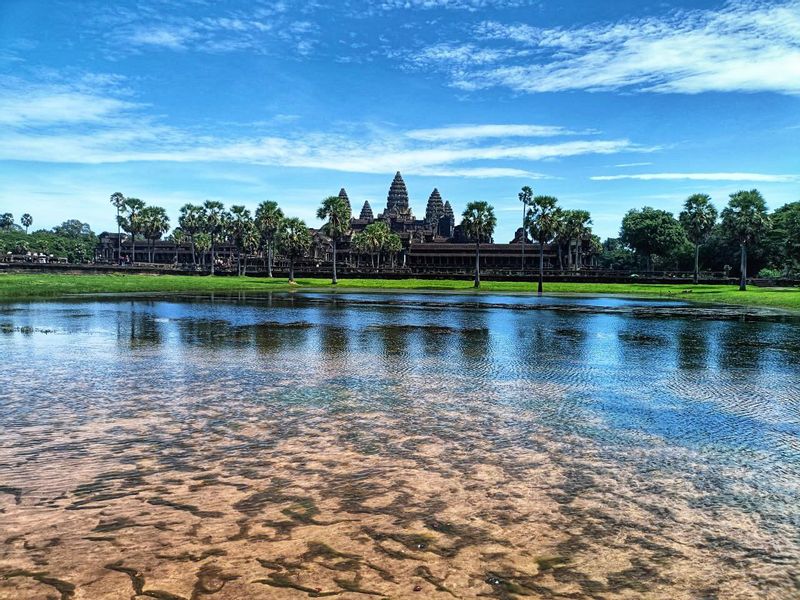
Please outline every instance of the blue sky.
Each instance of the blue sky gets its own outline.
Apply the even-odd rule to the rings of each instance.
[[[470,200],[488,200],[497,208],[499,241],[509,240],[521,217],[517,192],[523,184],[560,199],[562,206],[590,209],[598,235],[613,236],[626,209],[648,205],[677,212],[690,193],[707,192],[721,208],[730,192],[758,187],[773,208],[800,197],[800,0],[752,2],[551,2],[520,0],[423,0],[264,2],[149,0],[126,2],[1,0],[0,5],[0,212],[32,213],[35,227],[50,227],[70,217],[88,221],[97,232],[115,227],[108,196],[115,190],[167,208],[175,222],[181,204],[212,199],[254,207],[265,198],[278,201],[287,213],[314,225],[318,201],[346,186],[356,212],[364,200],[382,209],[394,171],[402,170],[418,217],[433,186],[460,212]]]

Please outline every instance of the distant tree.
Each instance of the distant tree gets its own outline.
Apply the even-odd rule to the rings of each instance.
[[[29,227],[33,224],[33,219],[31,215],[27,213],[26,213],[22,215],[21,219],[21,223],[22,225],[25,229],[25,233],[27,236]]]
[[[305,256],[312,242],[310,233],[307,227],[303,221],[297,218],[289,218],[284,221],[283,226],[279,233],[278,243],[289,262],[289,282],[294,284],[295,280],[294,274],[295,260],[300,257]]]
[[[204,227],[204,214],[203,207],[189,203],[181,206],[178,222],[180,227],[186,236],[188,236],[191,246],[193,267],[197,267],[195,239],[198,233],[201,233]]]
[[[652,271],[652,255],[666,255],[673,248],[683,243],[686,238],[684,231],[679,222],[673,217],[672,213],[650,207],[645,207],[640,210],[635,209],[629,210],[623,218],[620,233],[620,240],[646,258],[647,271]]]
[[[396,268],[397,264],[397,254],[401,252],[403,248],[402,241],[399,235],[391,233],[386,237],[384,247],[390,258],[392,268]]]
[[[85,237],[94,235],[89,224],[76,219],[70,219],[53,228],[53,232],[57,235],[65,237],[76,238]]]
[[[232,241],[237,252],[237,275],[241,276],[241,257],[244,250],[244,237],[253,224],[253,220],[250,211],[242,205],[233,205],[231,208],[230,232]]]
[[[372,256],[375,256],[377,260],[377,267],[380,268],[381,260],[381,255],[385,248],[389,239],[390,235],[396,235],[391,233],[388,224],[384,221],[375,221],[365,227],[362,233],[365,247],[371,255],[371,261],[374,267],[376,265],[372,260]]]
[[[475,259],[474,288],[480,288],[480,247],[482,242],[486,242],[491,243],[491,241],[497,221],[493,207],[485,201],[475,201],[468,203],[462,215],[462,229],[469,240],[474,241],[476,246]]]
[[[772,243],[771,253],[774,265],[783,269],[786,274],[800,267],[800,202],[791,202],[775,210],[772,216],[772,230],[770,235]]]
[[[531,206],[526,216],[526,228],[530,233],[531,237],[539,243],[539,271],[537,289],[539,295],[543,294],[544,250],[544,246],[554,240],[559,230],[559,226],[562,221],[562,213],[557,205],[557,198],[550,196],[540,195],[532,199]]]
[[[212,245],[211,237],[208,233],[201,231],[194,235],[194,243],[201,256],[202,268],[205,269],[206,263],[206,256]]]
[[[211,275],[215,275],[215,251],[217,246],[224,237],[230,216],[224,209],[223,203],[216,201],[206,200],[203,205],[205,232],[209,235],[211,242]]]
[[[523,186],[518,196],[519,201],[523,204],[522,217],[522,235],[520,240],[521,246],[521,255],[522,259],[521,264],[521,268],[524,275],[525,268],[525,249],[526,227],[528,207],[531,203],[533,196],[533,189],[529,186]]]
[[[599,260],[602,268],[614,270],[633,270],[637,268],[637,258],[634,252],[623,244],[618,238],[608,238],[603,242]]]
[[[566,242],[568,257],[568,268],[580,269],[582,246],[582,241],[591,235],[591,226],[592,220],[589,212],[585,210],[566,210],[561,213],[556,233],[560,233]],[[573,263],[572,242],[576,242],[575,249],[575,259]]]
[[[187,236],[183,229],[179,227],[175,227],[169,237],[169,240],[174,244],[175,250],[175,257],[174,261],[177,266],[179,263],[179,251],[182,244],[185,243]]]
[[[0,230],[11,230],[14,225],[14,218],[12,213],[4,213],[0,215]]]
[[[142,233],[141,211],[145,208],[145,203],[141,200],[137,198],[126,198],[123,210],[123,214],[118,217],[118,221],[122,229],[130,235],[131,239],[131,265],[135,264],[135,260],[136,236]]]
[[[122,248],[122,243],[120,219],[121,212],[124,210],[125,204],[125,197],[121,192],[116,192],[110,195],[110,202],[116,209],[116,218],[118,229],[118,260],[121,260]]]
[[[329,196],[323,200],[320,207],[317,212],[317,218],[326,221],[323,227],[324,233],[331,238],[332,243],[333,259],[332,284],[337,285],[337,246],[338,240],[350,230],[351,210],[349,202],[344,198],[340,196]]]
[[[684,209],[679,215],[679,220],[689,240],[694,246],[694,270],[693,280],[696,285],[699,279],[699,254],[700,246],[707,241],[717,221],[718,212],[711,202],[711,198],[706,194],[692,194],[684,203]]]
[[[267,249],[267,271],[270,278],[273,276],[273,266],[275,247],[275,241],[285,218],[284,214],[275,201],[264,201],[257,207],[255,215],[255,222],[262,239],[263,246]]]
[[[153,252],[155,241],[162,238],[169,230],[170,222],[166,212],[164,208],[156,206],[147,206],[141,210],[140,214],[141,232],[148,242],[148,262],[153,263]]]
[[[262,244],[260,233],[254,222],[250,222],[247,226],[242,236],[242,248],[245,254],[243,270],[242,275],[246,275],[247,269],[247,264],[248,256],[257,252],[258,252]]]
[[[755,243],[770,230],[770,219],[764,199],[758,190],[754,189],[749,191],[741,191],[731,194],[728,205],[722,212],[722,226],[727,235],[738,242],[740,249],[740,283],[739,288],[742,292],[746,290],[748,247]]]

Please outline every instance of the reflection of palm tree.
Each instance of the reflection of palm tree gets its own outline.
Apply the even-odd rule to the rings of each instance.
[[[325,234],[329,236],[332,241],[333,261],[332,284],[337,284],[337,242],[340,237],[346,234],[350,227],[351,209],[349,202],[340,196],[331,196],[324,199],[320,207],[317,212],[317,218],[323,220],[328,220],[323,227]]]
[[[679,220],[685,231],[689,240],[695,245],[695,254],[693,281],[696,285],[699,280],[699,246],[707,241],[716,223],[718,212],[711,202],[710,196],[706,194],[693,194],[684,202],[684,209],[679,216]]]
[[[280,231],[282,223],[285,217],[283,212],[275,201],[264,201],[257,207],[255,215],[255,221],[267,251],[267,265],[268,277],[273,277],[273,261],[274,257],[275,241]]]
[[[310,233],[307,227],[303,221],[297,218],[289,218],[284,221],[282,230],[280,232],[278,240],[280,246],[289,261],[289,282],[294,284],[294,267],[296,258],[304,256],[307,252],[312,242]]]
[[[468,204],[462,215],[462,228],[467,237],[475,242],[476,246],[475,261],[474,288],[480,287],[480,246],[482,241],[490,242],[497,222],[493,207],[486,202],[482,201],[475,201]]]

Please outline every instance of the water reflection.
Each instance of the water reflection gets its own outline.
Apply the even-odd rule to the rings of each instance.
[[[279,294],[266,296],[192,297],[12,304],[0,306],[0,428],[0,515],[5,541],[0,547],[0,598],[84,597],[233,598],[387,595],[392,597],[787,598],[797,594],[800,565],[800,391],[800,325],[791,319],[711,318],[708,311],[679,304],[608,299],[550,299],[494,297]]]

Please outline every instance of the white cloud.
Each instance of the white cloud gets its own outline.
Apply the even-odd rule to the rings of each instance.
[[[21,96],[12,90],[8,92],[0,92],[0,125],[24,126],[52,124],[107,122],[124,111],[137,107],[134,103],[68,89],[43,89]]]
[[[631,163],[626,163],[618,164],[614,165],[614,167],[619,168],[626,168],[642,166],[649,166],[653,164],[652,162],[633,162]]]
[[[568,135],[574,135],[578,133],[562,127],[545,125],[503,124],[473,125],[457,125],[437,128],[409,130],[405,135],[412,139],[427,141],[443,141],[470,140],[486,138],[529,137],[552,137]]]
[[[732,181],[755,182],[788,183],[800,181],[800,175],[786,174],[772,174],[737,172],[717,172],[715,173],[657,173],[643,174],[594,176],[589,179],[596,181],[639,180],[647,181],[654,180],[682,180],[705,181]]]
[[[499,86],[530,93],[581,90],[597,91],[622,90],[657,93],[746,92],[767,91],[788,94],[800,94],[800,0],[786,0],[777,2],[742,1],[729,3],[721,10],[677,11],[666,16],[587,25],[583,27],[546,29],[523,24],[482,23],[475,32],[480,40],[462,44],[449,43],[445,51],[433,52],[428,48],[413,54],[408,61],[410,65],[440,68],[448,73],[454,86],[467,90],[473,90]],[[486,57],[486,60],[470,60],[469,57]]]

